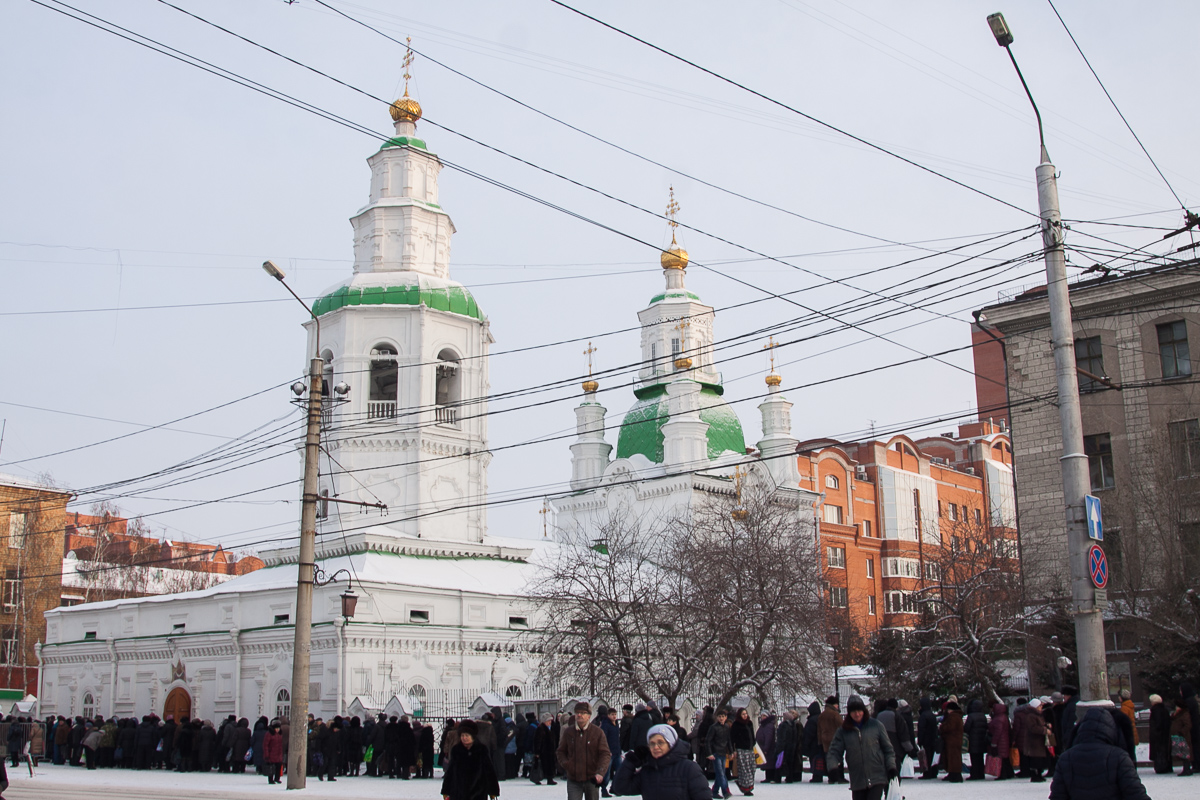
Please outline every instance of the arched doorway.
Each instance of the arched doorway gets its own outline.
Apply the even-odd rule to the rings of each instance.
[[[185,717],[191,717],[191,698],[184,688],[180,687],[172,690],[168,695],[164,704],[163,719],[172,719],[177,722]]]

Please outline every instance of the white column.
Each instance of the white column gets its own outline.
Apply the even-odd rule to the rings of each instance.
[[[664,441],[664,464],[669,467],[693,468],[707,462],[707,432],[709,425],[699,417],[701,385],[692,380],[678,380],[667,385],[668,409],[669,420],[663,425]]]
[[[793,405],[782,396],[777,375],[770,375],[768,379],[768,396],[759,406],[762,419],[763,438],[756,445],[762,457],[777,485],[795,487],[799,485],[799,473],[795,450],[798,443],[791,435],[791,421],[790,410]]]
[[[598,485],[609,462],[612,446],[604,439],[604,426],[606,409],[594,400],[595,392],[587,392],[584,401],[575,409],[578,439],[570,447],[572,454],[572,469],[571,486],[575,491]]]

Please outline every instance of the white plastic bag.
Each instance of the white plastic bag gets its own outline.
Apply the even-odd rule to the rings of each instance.
[[[888,785],[884,796],[886,800],[904,800],[904,796],[901,794],[899,777],[895,778],[892,778]]]
[[[902,763],[899,772],[899,776],[904,779],[911,779],[916,777],[916,771],[913,760],[910,758],[905,758]]]

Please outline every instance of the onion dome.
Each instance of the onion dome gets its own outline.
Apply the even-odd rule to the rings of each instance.
[[[692,369],[693,361],[690,357],[682,357],[675,359],[674,364],[675,367],[680,370]]]
[[[766,385],[770,387],[775,387],[780,385],[782,380],[780,375],[774,373],[770,373],[765,378]]]
[[[422,110],[420,104],[406,94],[392,103],[389,109],[392,119],[397,122],[404,121],[415,122],[422,117]]]
[[[688,252],[674,243],[673,246],[667,250],[663,251],[660,257],[660,262],[663,269],[685,269],[689,261],[689,257]]]
[[[591,394],[596,392],[600,386],[597,381],[590,379],[583,382],[582,387],[585,393]]]

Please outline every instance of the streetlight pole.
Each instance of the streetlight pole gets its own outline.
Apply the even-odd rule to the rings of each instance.
[[[1053,352],[1055,363],[1062,444],[1061,465],[1074,621],[1076,636],[1081,697],[1086,702],[1108,698],[1103,620],[1088,568],[1088,537],[1084,498],[1090,492],[1090,478],[1087,457],[1084,453],[1080,406],[1074,347],[1073,325],[1066,274],[1066,262],[1055,170],[1045,146],[1040,114],[1010,48],[1014,38],[1002,15],[998,13],[988,16],[988,22],[997,41],[1008,53],[1037,117],[1041,147],[1041,162],[1035,170],[1046,267],[1046,277]]]
[[[312,609],[315,557],[315,542],[319,480],[319,459],[323,369],[319,346],[319,319],[284,281],[285,273],[269,260],[262,264],[265,271],[280,282],[312,316],[316,324],[316,352],[310,362],[307,408],[307,428],[305,446],[302,507],[294,633],[292,681],[289,716],[290,720],[287,790],[306,788],[307,746],[307,720],[309,697]]]
[[[840,637],[841,633],[840,629],[835,628],[830,631],[831,648],[833,655],[833,668],[835,683],[835,689],[834,696],[840,698],[839,657],[838,650],[840,643]]]

